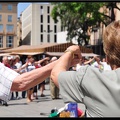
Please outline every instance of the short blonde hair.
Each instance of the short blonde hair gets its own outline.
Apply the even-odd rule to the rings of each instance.
[[[108,61],[110,65],[113,65],[120,66],[120,19],[119,21],[115,21],[109,24],[105,29],[103,35],[103,47],[104,51],[107,56],[109,61]]]

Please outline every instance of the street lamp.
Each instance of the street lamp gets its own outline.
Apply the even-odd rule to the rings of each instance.
[[[54,30],[47,30],[49,31],[44,30],[44,32],[49,33],[53,31]]]

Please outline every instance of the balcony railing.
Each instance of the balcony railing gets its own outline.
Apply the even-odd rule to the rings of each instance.
[[[6,35],[15,35],[15,32],[13,31],[8,31],[7,30]]]
[[[5,33],[2,29],[0,32],[0,35],[5,35]]]

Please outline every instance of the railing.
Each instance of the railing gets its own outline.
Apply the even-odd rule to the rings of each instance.
[[[0,35],[5,35],[5,33],[2,29],[0,32]]]
[[[14,31],[8,31],[7,30],[6,35],[16,35]]]

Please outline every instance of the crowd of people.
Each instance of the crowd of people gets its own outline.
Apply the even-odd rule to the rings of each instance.
[[[27,91],[27,102],[32,102],[32,95],[37,98],[37,92],[36,96],[32,94],[38,90],[35,90],[36,85],[41,84],[45,81],[45,79],[49,77],[50,79],[59,90],[58,95],[60,91],[60,93],[65,104],[66,103],[74,102],[79,103],[83,103],[85,106],[85,112],[84,116],[87,117],[116,117],[120,116],[120,96],[119,98],[120,90],[120,78],[119,76],[120,70],[120,21],[114,21],[107,26],[104,31],[103,36],[103,46],[106,57],[101,59],[101,56],[83,57],[81,53],[79,45],[73,45],[68,47],[63,55],[58,58],[53,60],[48,57],[46,57],[38,61],[34,59],[34,56],[28,56],[24,64],[16,66],[16,57],[12,60],[6,56],[2,58],[0,65],[0,77],[1,75],[0,84],[0,99],[5,102],[9,101],[11,98],[12,92]],[[53,100],[59,97],[57,94],[53,97],[52,96],[54,94],[50,94],[53,99]],[[41,91],[41,95],[43,95],[43,91]],[[17,92],[16,95],[18,98]],[[44,90],[44,84],[43,87]]]
[[[1,63],[7,67],[15,71],[20,74],[24,74],[23,73],[31,71],[35,69],[40,68],[48,64],[53,61],[57,60],[57,57],[46,57],[39,60],[36,59],[38,58],[32,55],[28,55],[25,60],[22,60],[22,57],[21,59],[19,55],[17,55],[11,56],[13,55],[9,56],[2,56]],[[11,100],[26,98],[28,103],[33,101],[34,99],[38,99],[38,90],[40,91],[40,95],[41,97],[45,97],[44,93],[45,87],[45,83],[47,79],[49,83],[50,82],[50,92],[52,100],[53,99],[58,99],[59,97],[59,89],[55,86],[54,83],[52,83],[53,85],[51,85],[50,78],[49,76],[48,78],[47,78],[42,82],[27,90],[20,92],[16,91],[12,92],[12,95],[10,99]],[[7,102],[2,100],[0,101],[2,105],[8,106]],[[58,92],[57,93],[57,98],[56,95],[56,88]],[[52,86],[53,86],[54,84],[54,87],[51,87]],[[23,63],[22,61],[23,61],[25,62]]]
[[[22,61],[19,55],[14,55],[16,56],[3,56],[1,62],[7,67],[19,73],[20,74],[24,74],[22,73],[28,72],[37,68],[39,68],[48,64],[58,59],[56,56],[51,57],[46,57],[43,59],[37,60],[35,56],[30,55],[26,56],[26,59],[24,63]],[[79,63],[74,66],[73,66],[68,70],[78,71],[80,67],[87,65],[90,65],[101,70],[111,70],[110,65],[107,64],[106,60],[107,59],[103,57],[103,60],[101,56],[101,59],[100,56],[93,56],[91,57],[82,57],[82,59],[79,59]],[[11,100],[25,98],[27,98],[27,101],[28,103],[33,101],[34,99],[38,99],[38,90],[40,91],[40,95],[41,97],[45,97],[44,93],[45,87],[45,79],[44,81],[33,87],[25,91],[19,92],[18,91],[12,92]],[[59,99],[60,94],[59,89],[55,84],[50,78],[50,75],[47,79],[49,80],[50,90],[50,95],[53,100],[55,99]],[[7,102],[4,101],[0,102],[4,105],[8,106]]]
[[[97,68],[101,71],[111,70],[111,68],[109,64],[107,62],[105,57],[102,57],[98,55],[99,56],[94,56],[90,57],[92,56],[88,57],[89,56],[85,57],[81,57],[83,58],[79,60],[79,63],[72,67],[72,69],[78,71],[80,67],[87,65],[89,65],[93,67]]]

